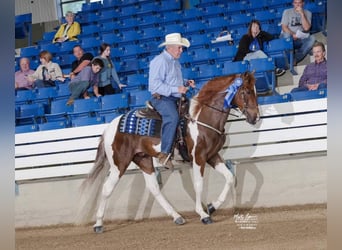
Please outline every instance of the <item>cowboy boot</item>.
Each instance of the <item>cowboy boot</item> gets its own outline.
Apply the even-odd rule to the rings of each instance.
[[[173,170],[174,166],[172,162],[171,161],[171,154],[159,153],[157,157],[158,157],[158,159],[159,163],[167,169]]]

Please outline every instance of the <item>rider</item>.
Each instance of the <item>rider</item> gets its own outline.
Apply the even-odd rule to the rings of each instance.
[[[183,46],[188,47],[190,46],[190,42],[185,38],[181,37],[181,34],[177,33],[172,33],[165,36],[165,42],[159,45],[159,47],[165,46],[165,50],[154,58],[150,63],[149,76],[149,86],[148,88],[152,95],[151,103],[162,117],[161,142],[161,151],[157,156],[160,164],[170,169],[174,167],[170,158],[176,131],[179,121],[179,117],[177,107],[177,101],[180,99],[181,95],[186,93],[189,87],[185,87],[180,64],[178,60],[183,52]],[[194,80],[188,80],[187,85],[195,88],[195,84]]]

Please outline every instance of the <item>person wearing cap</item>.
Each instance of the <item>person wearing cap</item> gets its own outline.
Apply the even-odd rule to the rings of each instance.
[[[79,35],[81,31],[80,25],[78,22],[74,21],[75,15],[73,12],[69,11],[67,11],[65,16],[66,22],[65,24],[62,24],[56,33],[53,39],[53,43],[59,42],[61,43],[67,41],[73,41],[78,40],[77,37],[77,35]]]
[[[158,46],[161,47],[166,46],[162,53],[156,56],[150,63],[149,72],[148,89],[152,95],[151,104],[159,113],[162,117],[161,142],[161,152],[157,155],[159,163],[169,169],[173,169],[173,165],[171,161],[171,153],[176,131],[179,121],[179,117],[177,107],[177,102],[183,94],[187,93],[188,87],[184,86],[184,81],[181,70],[181,65],[178,59],[179,59],[183,51],[183,47],[189,47],[190,43],[188,39],[184,38],[178,33],[172,33],[165,36],[165,41]],[[195,84],[194,80],[188,80],[185,84],[195,88]]]

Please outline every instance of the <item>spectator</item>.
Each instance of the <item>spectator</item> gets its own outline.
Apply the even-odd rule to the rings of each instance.
[[[55,86],[56,80],[64,82],[62,81],[66,80],[63,77],[62,71],[60,67],[57,63],[52,62],[52,54],[48,51],[44,50],[39,53],[39,56],[41,64],[38,67],[34,73],[28,76],[28,81],[36,87],[38,88],[45,87]]]
[[[183,85],[184,83],[181,70],[181,65],[178,60],[183,52],[183,46],[188,47],[190,46],[190,42],[185,38],[181,37],[181,34],[177,33],[173,33],[165,36],[165,42],[159,45],[159,47],[166,46],[164,51],[153,59],[150,64],[149,73],[149,90],[152,95],[151,103],[153,106],[159,113],[162,117],[161,142],[161,151],[158,155],[159,163],[172,170],[173,166],[170,158],[175,135],[179,121],[179,117],[177,107],[177,102],[181,96],[187,92],[188,88]],[[188,84],[192,87],[196,86],[193,80],[189,80]]]
[[[294,51],[295,59],[295,65],[302,61],[305,57],[310,51],[315,41],[314,35],[310,35],[310,33],[312,14],[309,10],[303,9],[304,5],[304,0],[293,0],[293,4],[294,8],[284,10],[281,21],[282,30],[280,36],[281,38],[285,38],[292,37],[294,45],[295,53]]]
[[[122,89],[120,88],[127,86],[122,84],[121,83],[118,76],[118,75],[116,71],[115,66],[110,57],[110,55],[111,49],[109,44],[105,43],[103,43],[100,47],[100,56],[96,57],[102,60],[104,64],[104,66],[100,73],[100,80],[98,85],[99,93],[102,95],[106,95],[113,94],[115,93],[115,89],[112,84],[112,80],[116,83],[117,87],[116,88]]]
[[[325,56],[325,48],[324,44],[320,42],[316,42],[313,46],[312,50],[313,50],[314,61],[306,66],[302,75],[299,81],[299,86],[291,91],[292,92],[305,91],[309,91],[314,90],[323,89],[327,88],[327,62]]]
[[[54,37],[53,42],[54,43],[58,42],[73,41],[77,40],[77,35],[79,35],[81,31],[80,25],[78,22],[74,21],[75,14],[73,12],[69,11],[67,11],[65,16],[66,22],[65,24],[62,24],[56,33]]]
[[[33,83],[28,81],[28,76],[33,74],[34,72],[34,70],[30,69],[30,61],[28,58],[24,57],[22,58],[21,58],[19,62],[20,66],[20,71],[19,69],[16,73],[15,71],[15,89],[20,90],[33,89]]]
[[[71,68],[72,68],[70,75],[71,80],[72,79],[84,68],[89,65],[93,58],[93,55],[90,53],[84,53],[84,51],[81,47],[80,45],[75,45],[73,48],[73,54],[76,58],[76,60],[72,62]]]
[[[248,60],[259,58],[266,58],[268,57],[263,50],[264,43],[274,39],[273,35],[269,33],[262,30],[260,22],[257,20],[253,20],[249,25],[247,33],[240,40],[237,53],[233,61],[237,61]],[[285,69],[276,68],[276,75],[281,76],[285,74]]]
[[[98,93],[99,73],[104,66],[103,62],[102,60],[98,58],[94,58],[89,66],[87,66],[80,71],[79,74],[72,79],[69,84],[69,89],[71,93],[71,95],[67,102],[67,105],[72,105],[74,102],[74,100],[80,98],[82,95],[84,99],[88,99],[90,98],[88,94],[88,88],[93,87],[93,90],[96,97],[102,96]]]

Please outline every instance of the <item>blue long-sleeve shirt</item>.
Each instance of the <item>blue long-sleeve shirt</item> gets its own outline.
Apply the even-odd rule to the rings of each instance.
[[[183,79],[181,70],[181,66],[178,60],[173,58],[165,49],[161,54],[157,56],[150,62],[149,73],[149,84],[148,88],[151,93],[154,94],[156,93],[165,96],[170,96],[179,97],[182,95],[178,91],[178,87],[183,85]]]

